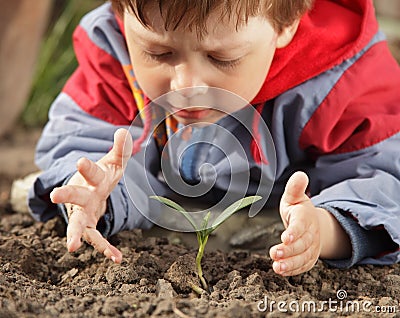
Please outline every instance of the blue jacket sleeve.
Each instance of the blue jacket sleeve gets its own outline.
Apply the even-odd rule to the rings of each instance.
[[[61,207],[51,203],[49,195],[53,188],[64,184],[76,171],[76,163],[78,159],[84,156],[94,161],[98,160],[110,150],[113,144],[113,133],[122,126],[115,126],[86,113],[67,95],[62,93],[53,104],[49,114],[49,120],[38,143],[36,151],[35,162],[43,172],[36,180],[29,192],[28,202],[32,215],[36,220],[45,221],[63,212]],[[103,226],[105,236],[114,234],[123,230],[135,228],[146,228],[152,226],[146,217],[150,202],[147,198],[158,188],[160,196],[164,194],[162,186],[157,179],[158,168],[153,161],[159,161],[158,154],[154,144],[150,141],[146,148],[146,163],[144,154],[139,154],[131,158],[127,166],[124,176],[109,197],[109,205],[105,220],[101,221],[108,223]],[[128,127],[123,127],[129,129],[133,138],[137,138],[142,132],[142,127]],[[146,185],[143,184],[144,173],[146,178]]]
[[[400,146],[400,132],[393,136],[379,143],[367,148],[350,153],[321,156],[317,161],[315,168],[309,171],[310,177],[310,192],[319,194],[312,197],[313,203],[328,210],[336,217],[350,237],[353,249],[352,259],[347,260],[329,261],[333,266],[348,267],[356,263],[381,264],[392,264],[400,261],[399,247],[400,243],[400,202],[397,197],[400,192],[400,161],[398,153]]]

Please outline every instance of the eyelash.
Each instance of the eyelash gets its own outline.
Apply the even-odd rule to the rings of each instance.
[[[232,60],[221,60],[217,59],[212,56],[209,55],[208,58],[216,65],[221,68],[230,69],[234,68],[235,67],[239,64],[241,59],[240,58]]]
[[[207,55],[208,59],[219,68],[228,69],[232,69],[236,67],[240,62],[240,58],[232,60],[220,60],[210,55]],[[162,62],[164,62],[166,58],[170,57],[173,54],[170,52],[160,54],[156,54],[148,52],[143,51],[143,56],[144,54],[145,58],[151,61]]]
[[[160,54],[156,54],[144,51],[143,54],[145,57],[146,58],[149,60],[160,62],[164,61],[162,60],[164,59],[171,55],[171,53],[169,52]]]

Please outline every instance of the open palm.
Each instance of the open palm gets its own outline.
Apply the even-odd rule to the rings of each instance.
[[[50,197],[53,203],[64,203],[67,209],[69,218],[69,223],[67,229],[67,247],[70,252],[76,251],[81,245],[82,238],[90,244],[97,250],[115,262],[120,263],[122,259],[122,253],[107,241],[96,228],[99,219],[103,216],[106,211],[107,205],[107,199],[123,175],[126,165],[132,153],[132,139],[128,131],[124,129],[118,129],[114,135],[114,146],[107,154],[98,161],[94,162],[86,158],[81,158],[77,163],[77,171],[71,178],[66,185],[53,190]]]

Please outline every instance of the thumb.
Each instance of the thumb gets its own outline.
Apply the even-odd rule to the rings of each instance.
[[[133,144],[131,135],[130,135],[129,131],[123,128],[119,128],[114,134],[114,143],[112,148],[109,153],[108,153],[99,161],[105,164],[114,164],[125,169],[125,168],[130,157],[131,157]]]
[[[120,128],[115,132],[114,137],[114,144],[113,148],[115,148],[116,153],[118,157],[118,158],[122,158],[122,165],[124,169],[125,167],[132,154],[133,143],[132,138],[128,130],[126,129]]]
[[[293,205],[309,199],[307,195],[305,194],[307,186],[309,181],[308,176],[304,172],[298,171],[293,174],[289,179],[286,185],[284,193],[280,202],[287,205]]]

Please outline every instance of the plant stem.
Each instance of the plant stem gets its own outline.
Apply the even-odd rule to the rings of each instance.
[[[204,293],[206,292],[200,287],[194,284],[189,285],[191,286],[192,290],[200,296]]]
[[[203,276],[203,273],[201,265],[201,261],[204,254],[205,247],[207,243],[208,239],[208,235],[207,234],[204,238],[204,240],[200,239],[198,240],[199,242],[199,247],[198,252],[196,258],[196,264],[198,275],[202,285],[203,289],[207,291],[208,290],[208,286]]]

